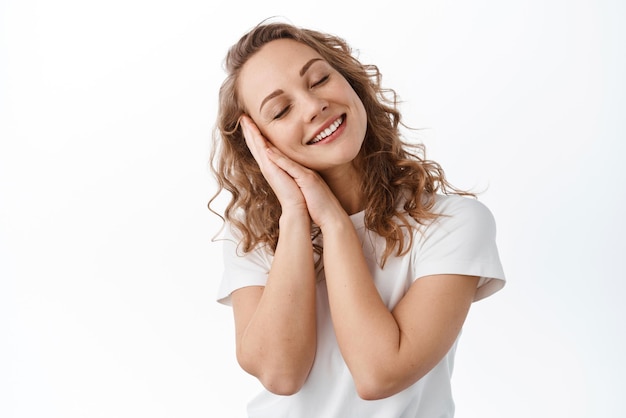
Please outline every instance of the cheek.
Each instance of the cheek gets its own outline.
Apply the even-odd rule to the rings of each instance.
[[[346,94],[351,100],[353,108],[357,109],[357,115],[362,119],[366,119],[366,113],[364,105],[361,99],[351,86],[347,84],[347,89]]]
[[[361,131],[364,137],[367,128],[367,113],[363,104],[358,95],[355,100],[354,107],[358,110],[356,115],[358,120],[357,119],[358,129],[360,133]]]
[[[281,151],[284,151],[286,144],[285,136],[285,131],[280,129],[268,129],[261,132],[268,142],[269,142]]]
[[[270,129],[262,133],[267,140],[267,141],[292,160],[297,161],[301,151],[299,148],[300,142],[296,132],[290,127],[286,126],[282,126],[276,129]]]
[[[266,140],[281,151],[283,146],[283,140],[281,134],[281,130],[266,126],[257,125],[261,133]]]

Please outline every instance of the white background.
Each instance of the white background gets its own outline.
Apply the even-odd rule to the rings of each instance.
[[[341,35],[360,51],[361,60],[379,65],[385,85],[399,92],[406,122],[424,129],[419,136],[456,186],[486,191],[479,198],[491,208],[497,220],[499,249],[509,282],[502,292],[473,306],[458,352],[454,384],[458,418],[569,417],[626,417],[623,390],[625,340],[625,212],[626,56],[625,5],[617,0],[578,0],[382,2],[294,1],[241,2],[114,0],[108,2],[0,0],[0,418],[244,417],[246,402],[259,388],[235,363],[231,310],[213,301],[221,274],[220,248],[210,240],[221,224],[205,207],[214,189],[207,162],[225,51],[244,32],[266,17],[280,15],[294,23]]]

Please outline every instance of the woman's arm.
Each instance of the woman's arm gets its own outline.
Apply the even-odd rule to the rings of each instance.
[[[270,146],[270,159],[292,177],[302,192],[309,212],[315,223],[321,227],[324,244],[323,260],[332,319],[339,347],[355,382],[358,393],[363,399],[378,399],[390,396],[413,384],[432,369],[445,355],[457,337],[475,294],[478,278],[458,275],[447,275],[423,277],[416,281],[391,313],[384,303],[376,288],[362,251],[362,246],[353,225],[348,216],[327,186],[318,175],[294,162]]]
[[[305,381],[313,362],[316,349],[315,278],[313,251],[311,240],[311,222],[304,198],[294,180],[268,158],[266,141],[252,121],[245,115],[240,121],[247,144],[268,182],[275,192],[281,204],[282,213],[279,222],[280,235],[265,287],[246,287],[233,292],[232,297],[236,332],[237,358],[242,368],[259,379],[268,390],[277,394],[286,395],[296,393]]]
[[[353,376],[359,395],[365,399],[378,399],[390,396],[413,384],[431,370],[449,350],[459,333],[475,294],[478,278],[458,275],[443,275],[423,277],[416,281],[391,313],[384,304],[375,286],[363,255],[360,242],[352,224],[349,219],[339,219],[322,227],[324,239],[324,264],[332,318],[341,352]]]
[[[248,287],[237,290],[232,295],[232,299],[235,319],[237,358],[242,368],[259,379],[268,390],[276,394],[287,395],[297,392],[306,380],[314,359],[316,346],[315,291],[315,278],[312,247],[310,237],[310,223],[307,212],[306,217],[296,215],[284,214],[280,221],[280,236],[268,279],[265,287]]]
[[[457,337],[475,295],[478,278],[458,275],[444,275],[423,277],[416,281],[391,313],[384,304],[374,284],[362,251],[362,246],[350,219],[328,187],[318,174],[294,162],[269,145],[268,158],[293,179],[301,191],[312,219],[321,228],[324,242],[324,266],[332,319],[340,350],[351,372],[360,396],[365,399],[378,399],[390,396],[413,384],[432,369],[445,355]]]

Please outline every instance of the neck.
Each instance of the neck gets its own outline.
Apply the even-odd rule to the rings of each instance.
[[[364,209],[365,200],[363,196],[361,184],[361,175],[353,165],[349,165],[329,172],[321,173],[322,177],[338,200],[348,215],[351,215]]]

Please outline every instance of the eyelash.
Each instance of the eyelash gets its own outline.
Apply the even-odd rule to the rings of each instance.
[[[282,109],[279,113],[275,115],[273,119],[275,120],[279,119],[285,115],[289,110],[291,107],[291,105],[289,105]]]
[[[324,84],[330,77],[330,75],[327,75],[323,77],[318,81],[312,85],[312,87],[316,87],[316,86]]]
[[[281,118],[285,115],[287,114],[291,107],[291,105],[289,105],[282,109],[279,113],[275,115],[273,119],[276,120]],[[312,85],[311,88],[319,86],[325,83],[330,77],[330,75],[326,75]]]

